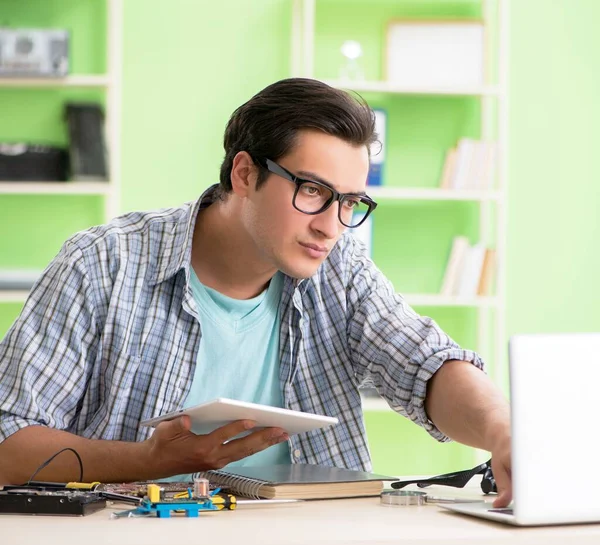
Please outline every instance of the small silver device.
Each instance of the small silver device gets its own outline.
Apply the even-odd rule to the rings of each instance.
[[[380,504],[388,506],[418,506],[425,505],[427,493],[418,491],[392,490],[384,490],[380,496]]]
[[[69,34],[67,30],[56,29],[12,28],[0,27],[0,77],[63,77],[69,74]]]

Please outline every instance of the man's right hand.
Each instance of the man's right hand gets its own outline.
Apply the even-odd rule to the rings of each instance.
[[[248,420],[235,421],[217,429],[207,435],[198,435],[190,431],[191,425],[189,416],[181,416],[174,420],[160,423],[156,428],[152,436],[146,442],[151,466],[160,478],[180,474],[221,468],[230,463],[249,456],[288,439],[287,433],[281,428],[264,428],[250,433],[244,437],[232,439],[238,435],[254,428],[255,422]]]

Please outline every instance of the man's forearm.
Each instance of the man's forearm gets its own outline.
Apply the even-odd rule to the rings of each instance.
[[[90,440],[62,431],[39,426],[29,426],[13,434],[0,444],[0,484],[21,484],[27,481],[38,467],[55,453],[66,447],[74,448],[83,460],[83,481],[120,482],[151,479],[163,476],[154,474],[146,443],[142,443],[98,440]],[[67,451],[59,455],[45,468],[36,475],[35,479],[59,482],[77,481],[80,477],[80,470],[78,460],[72,452]]]
[[[508,402],[500,391],[484,373],[470,363],[459,361],[446,361],[429,382],[426,401],[426,410],[429,417],[440,430],[454,440],[474,447],[492,451],[496,437],[510,435],[510,414]]]

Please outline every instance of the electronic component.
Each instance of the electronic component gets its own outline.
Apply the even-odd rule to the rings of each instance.
[[[106,483],[100,484],[93,489],[98,492],[116,494],[140,498],[140,499],[148,495],[148,484],[156,484],[160,486],[162,499],[169,499],[182,493],[187,497],[187,492],[192,483],[188,482],[179,482],[159,481],[154,483],[143,481],[129,483]]]
[[[38,144],[0,142],[0,180],[17,181],[63,181],[67,179],[68,167],[68,156],[66,150],[58,147]]]
[[[209,482],[207,479],[199,477],[194,477],[193,488],[193,496],[196,498],[208,497],[210,494],[210,487]]]
[[[106,499],[93,492],[58,490],[36,490],[24,488],[20,489],[13,488],[9,490],[0,491],[0,514],[24,514],[47,515],[64,515],[79,516],[88,515],[106,507]]]

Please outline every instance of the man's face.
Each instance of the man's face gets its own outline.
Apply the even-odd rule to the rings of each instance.
[[[332,249],[346,228],[340,223],[338,215],[339,203],[335,202],[325,211],[316,215],[307,215],[294,208],[292,203],[296,184],[271,172],[268,178],[258,191],[254,187],[250,191],[243,210],[243,220],[251,237],[254,241],[262,259],[293,278],[307,278],[313,275]],[[342,193],[364,193],[369,165],[367,146],[356,147],[337,138],[320,132],[307,130],[299,133],[297,143],[289,154],[278,159],[277,163],[296,176],[304,179],[322,182]]]

